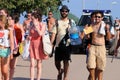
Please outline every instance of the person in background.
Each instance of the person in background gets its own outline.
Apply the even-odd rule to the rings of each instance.
[[[49,11],[48,14],[48,18],[46,19],[48,30],[50,38],[51,38],[52,32],[51,32],[53,27],[56,23],[56,20],[53,16],[53,15],[52,11]],[[52,57],[54,53],[55,41],[54,43],[52,53],[48,56]]]
[[[7,21],[7,17],[4,15],[0,15],[0,58],[1,66],[0,65],[1,69],[2,76],[1,74],[2,80],[9,80],[9,65],[10,55],[13,54],[14,45],[13,34],[11,29],[9,29],[7,23],[8,25]]]
[[[48,30],[51,37],[51,31],[53,27],[55,24],[55,20],[56,20],[53,16],[53,15],[52,11],[49,11],[48,14],[48,18],[46,20],[48,28]]]
[[[59,44],[63,38],[67,33],[67,32],[71,25],[70,24],[68,16],[69,12],[69,10],[67,6],[65,5],[64,4],[60,10],[61,17],[59,21],[58,19],[58,25],[55,25],[52,30],[51,33],[52,31],[51,40],[52,45],[54,42],[56,36],[55,54],[55,64],[56,68],[58,71],[57,80],[62,80],[62,74],[64,71],[64,75],[63,80],[68,80],[68,76],[69,66],[69,62],[71,59],[69,49],[68,51],[69,48],[64,49],[60,50]],[[63,67],[62,69],[62,64],[61,63],[63,60]],[[75,23],[74,20],[72,20],[70,21]],[[57,33],[57,37],[56,35]]]
[[[31,12],[28,12],[26,16],[27,18],[23,23],[23,25],[25,33],[25,39],[27,37],[29,33],[29,29],[31,21],[32,21],[31,18]]]
[[[45,34],[46,26],[42,21],[41,23],[42,19],[42,16],[41,11],[34,11],[32,14],[31,19],[32,17],[32,23],[30,27],[31,27],[30,30],[28,38],[30,41],[30,45],[29,49],[30,53],[30,77],[31,79],[29,80],[34,80],[35,76],[35,65],[37,68],[37,73],[36,76],[37,74],[37,79],[35,80],[40,80],[41,76],[42,66],[42,62],[43,60],[48,58],[48,56],[44,54],[43,50],[42,41],[42,36]],[[37,65],[34,64],[37,63]]]
[[[12,30],[13,28],[14,42],[14,48],[12,57],[14,57],[10,59],[10,80],[12,80],[16,66],[18,57],[20,55],[19,51],[18,47],[19,49],[19,45],[24,39],[24,31],[23,27],[19,22],[19,14],[13,14],[13,15],[8,17],[9,26]]]
[[[96,11],[91,14],[95,14],[95,19],[94,23],[91,23],[92,28],[93,26],[93,31],[91,35],[91,40],[92,38],[91,42],[90,47],[88,51],[89,52],[88,56],[87,65],[87,69],[89,70],[90,76],[90,80],[97,80],[98,77],[98,80],[103,80],[103,72],[105,68],[106,62],[106,51],[105,44],[105,40],[104,36],[106,35],[106,38],[109,40],[111,37],[109,26],[105,24],[102,20],[104,16],[103,14],[104,13],[100,11]],[[106,28],[106,32],[105,34],[105,30]]]
[[[114,26],[115,26],[116,33],[117,45],[114,51],[114,55],[117,56],[118,54],[118,49],[120,45],[120,20],[118,19],[116,19],[115,22]]]
[[[0,15],[5,15],[7,18],[8,14],[8,10],[4,8],[0,9]]]

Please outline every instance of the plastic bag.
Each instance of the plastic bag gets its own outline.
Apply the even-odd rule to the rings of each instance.
[[[29,53],[30,55],[29,51],[30,41],[29,40],[25,40],[24,49],[22,54],[22,58],[25,59],[29,59]]]

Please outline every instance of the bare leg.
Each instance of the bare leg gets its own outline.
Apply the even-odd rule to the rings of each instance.
[[[91,80],[91,77],[89,72],[88,78],[87,80]],[[88,66],[87,69],[89,71]]]
[[[1,69],[1,57],[0,59],[0,80],[2,80],[2,76]]]
[[[30,65],[30,76],[31,80],[34,80],[34,74],[35,62],[34,58],[31,58]]]
[[[9,80],[12,80],[14,73],[17,62],[17,59],[19,58],[15,57],[14,58],[10,60],[10,75]]]
[[[69,62],[70,61],[66,60],[64,62],[64,79],[62,80],[68,80],[67,78],[68,76],[69,66]]]
[[[8,73],[9,69],[9,57],[5,58],[2,58],[1,66],[3,66],[1,68],[2,74],[4,78],[4,80],[9,80],[9,71]]]
[[[95,80],[95,69],[89,69],[91,80]]]
[[[117,45],[114,52],[115,57],[117,57],[118,53],[117,51],[120,45],[120,38],[117,43]]]
[[[103,71],[101,70],[97,70],[98,80],[103,80]]]
[[[37,62],[37,80],[40,80],[41,76],[42,68],[42,62],[43,61],[39,60]]]
[[[62,80],[62,72],[61,65],[61,61],[55,61],[55,65],[58,71],[58,73],[57,80]]]

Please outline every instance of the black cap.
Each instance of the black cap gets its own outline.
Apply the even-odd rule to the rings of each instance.
[[[68,7],[65,5],[63,5],[60,10],[60,11],[65,10],[67,10],[69,12],[70,11]]]

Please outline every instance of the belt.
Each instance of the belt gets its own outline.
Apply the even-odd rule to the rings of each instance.
[[[97,46],[101,46],[103,45],[96,44],[92,44],[91,45]]]

